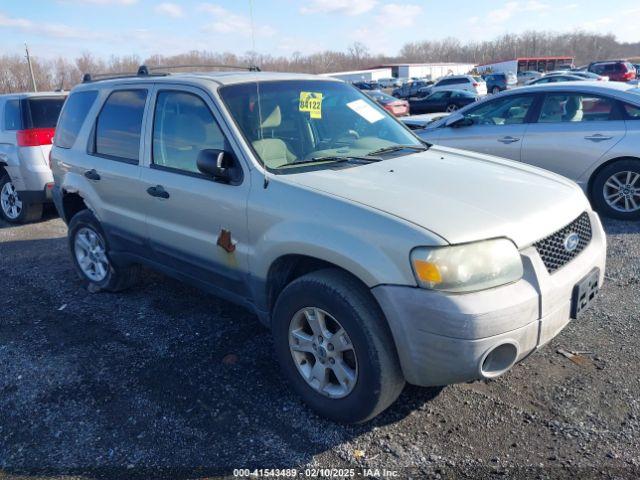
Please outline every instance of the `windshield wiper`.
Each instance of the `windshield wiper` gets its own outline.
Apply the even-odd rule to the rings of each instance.
[[[420,151],[425,151],[429,148],[428,146],[408,145],[395,145],[391,146],[385,147],[372,151],[366,155],[375,155],[394,152],[407,149],[411,150]]]
[[[367,155],[366,157],[358,156],[341,156],[329,155],[331,156],[315,157],[309,159],[305,159],[297,160],[293,162],[279,165],[275,168],[285,167],[295,165],[299,165],[310,164],[318,162],[330,162],[334,163],[341,162],[345,162],[353,160],[363,161],[369,163],[381,161],[382,159],[374,157]]]

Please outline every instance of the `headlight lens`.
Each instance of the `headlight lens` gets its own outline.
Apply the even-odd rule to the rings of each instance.
[[[443,247],[417,247],[411,253],[411,261],[414,273],[419,285],[424,288],[453,292],[466,292],[486,289],[516,281],[523,277],[523,265],[518,251],[514,243],[507,239],[494,239],[479,242]]]

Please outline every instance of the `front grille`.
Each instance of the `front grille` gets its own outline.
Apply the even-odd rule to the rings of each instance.
[[[533,243],[549,273],[553,273],[568,263],[580,253],[584,250],[591,240],[592,236],[592,230],[589,215],[585,212],[569,224],[551,235],[535,243]],[[565,243],[567,239],[572,233],[576,233],[579,238],[577,247],[573,251],[568,251],[565,247]]]

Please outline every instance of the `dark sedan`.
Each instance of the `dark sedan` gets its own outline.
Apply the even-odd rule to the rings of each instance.
[[[474,102],[479,98],[473,92],[462,90],[440,90],[422,98],[409,98],[411,114],[416,114],[438,112],[451,112]]]

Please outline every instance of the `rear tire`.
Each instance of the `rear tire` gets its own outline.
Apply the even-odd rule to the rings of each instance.
[[[279,296],[274,309],[272,328],[274,339],[275,352],[284,374],[292,387],[313,410],[334,421],[348,423],[358,423],[367,421],[379,414],[394,402],[403,389],[405,383],[398,360],[394,342],[383,314],[368,289],[348,273],[335,269],[327,269],[310,273],[295,280],[286,287]],[[323,324],[327,326],[323,339],[316,336],[317,331],[308,323],[306,332],[299,328],[298,320],[301,314],[308,320],[307,310],[322,312]],[[340,366],[350,367],[351,376],[341,382],[338,378],[342,378]],[[313,376],[317,365],[326,380],[321,384],[318,376]],[[334,359],[332,355],[343,355],[339,351],[353,356]],[[340,341],[339,331],[346,332],[346,341]],[[305,377],[303,371],[311,372]],[[304,343],[300,343],[300,332]],[[332,342],[340,346],[334,348]],[[310,342],[315,342],[312,349]]]
[[[595,177],[591,189],[591,199],[595,209],[605,216],[622,220],[640,220],[640,159],[622,159],[614,162],[604,167]]]
[[[450,104],[445,108],[446,112],[453,112],[457,110],[458,108],[458,106],[454,104]]]
[[[74,267],[83,285],[89,292],[96,293],[102,291],[117,292],[128,288],[135,283],[139,275],[139,265],[116,265],[109,257],[109,249],[107,239],[100,224],[91,211],[87,210],[82,210],[72,217],[68,229],[68,241]]]
[[[43,210],[43,206],[41,203],[27,204],[20,199],[19,195],[11,181],[11,177],[6,173],[0,177],[0,214],[5,221],[15,224],[20,224],[32,222],[41,219]]]

